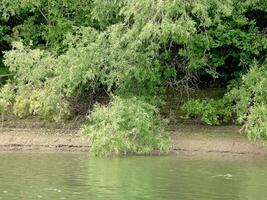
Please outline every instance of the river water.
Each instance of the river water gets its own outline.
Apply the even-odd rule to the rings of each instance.
[[[228,200],[236,199],[245,200],[267,200],[267,162],[251,161],[208,160],[206,159],[196,160],[174,157],[138,157],[116,158],[90,158],[85,154],[20,154],[8,153],[6,154],[0,154],[0,200],[34,200],[38,199],[53,200],[96,200],[101,199],[114,200],[133,200],[137,199],[144,200],[194,200],[192,199],[203,200],[215,199]]]

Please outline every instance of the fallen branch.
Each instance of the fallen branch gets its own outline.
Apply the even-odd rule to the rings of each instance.
[[[4,77],[14,76],[14,74],[2,74],[4,75],[0,75],[0,78],[6,78]]]

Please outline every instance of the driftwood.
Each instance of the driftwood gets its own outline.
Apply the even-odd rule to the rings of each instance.
[[[1,76],[0,74],[0,78],[6,78],[4,77],[14,76],[14,74],[2,74]]]

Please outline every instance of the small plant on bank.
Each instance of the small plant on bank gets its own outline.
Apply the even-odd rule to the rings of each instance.
[[[90,115],[88,124],[84,125],[81,130],[82,134],[89,138],[91,147],[90,150],[91,154],[98,156],[116,155],[137,154],[148,154],[154,151],[164,152],[168,151],[170,139],[169,138],[165,131],[166,122],[160,117],[158,109],[152,105],[143,101],[136,97],[128,98],[123,98],[115,97],[110,105],[106,106],[97,105],[94,110]]]
[[[191,100],[187,102],[182,106],[182,110],[186,113],[186,117],[189,118],[197,118],[209,125],[218,125],[223,122],[229,122],[232,117],[232,111],[230,107],[226,106],[226,102],[225,99],[213,100],[214,99],[208,100],[201,100],[197,99],[195,100]]]

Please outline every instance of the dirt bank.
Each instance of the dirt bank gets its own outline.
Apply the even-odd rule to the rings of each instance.
[[[65,124],[59,123],[54,123],[42,122],[35,120],[6,120],[0,128],[0,151],[19,151],[26,152],[24,151],[39,152],[84,152],[88,151],[89,147],[88,142],[83,138],[81,138],[78,132],[80,126],[80,122],[74,122]]]
[[[247,138],[239,133],[239,127],[235,126],[207,126],[190,122],[184,122],[174,126],[170,126],[169,128],[172,134],[172,139],[171,154],[196,156],[220,157],[235,158],[267,158],[267,148],[265,147],[259,142],[248,141]],[[4,122],[2,128],[0,128],[0,152],[11,152],[15,151],[28,152],[87,152],[89,148],[88,141],[80,136],[78,133],[80,123],[56,124],[45,123],[36,121],[7,121],[9,122]]]

